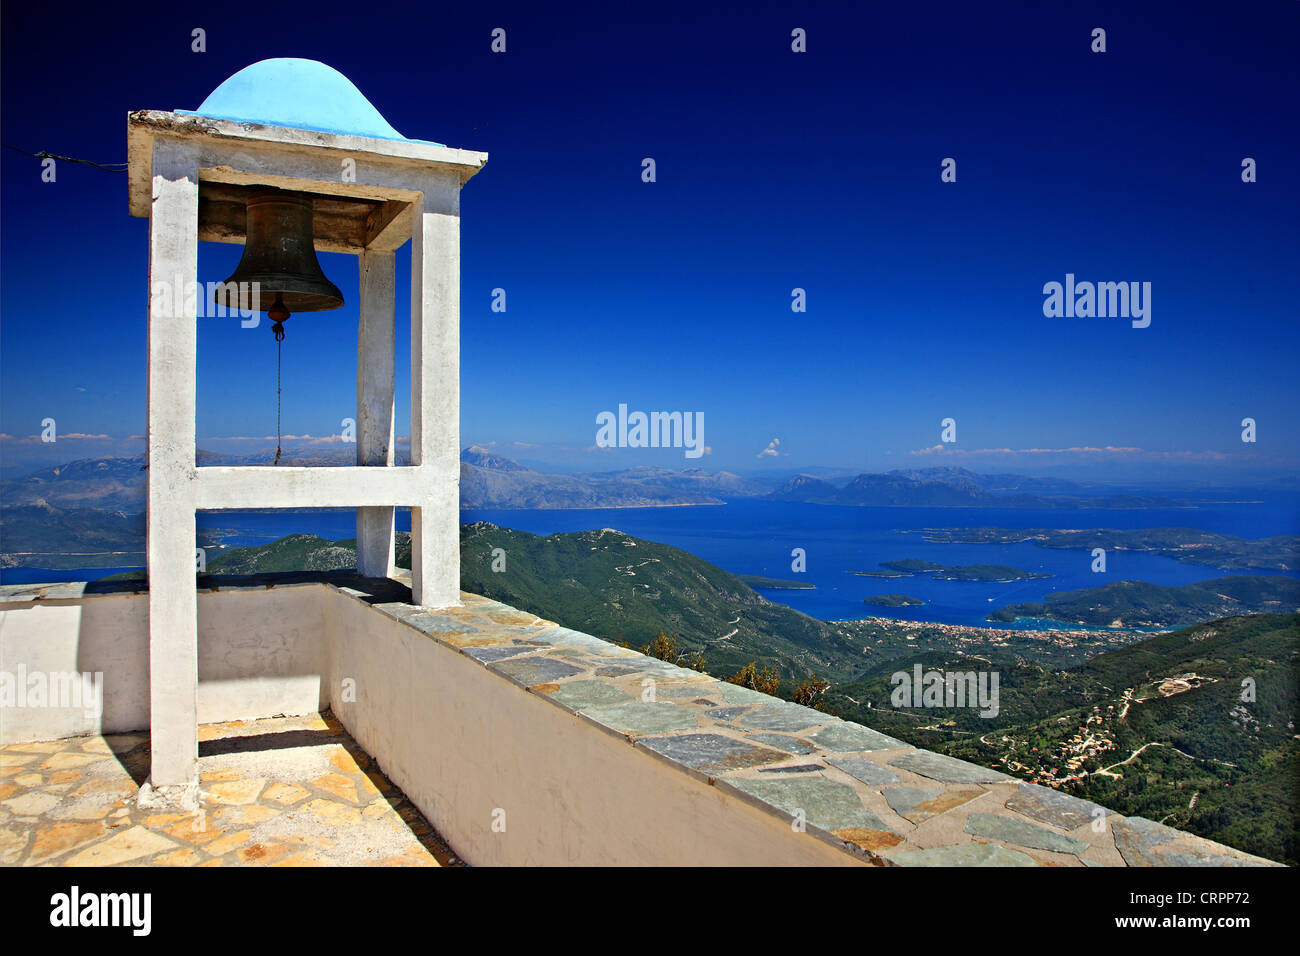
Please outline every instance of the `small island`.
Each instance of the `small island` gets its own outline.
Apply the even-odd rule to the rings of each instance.
[[[923,600],[904,594],[891,593],[871,596],[864,599],[864,603],[885,607],[906,607],[919,606],[925,604]]]
[[[952,566],[919,559],[905,559],[880,563],[880,567],[886,569],[882,571],[853,571],[849,572],[862,576],[887,578],[910,577],[920,574],[929,574],[936,580],[994,583],[1006,583],[1052,577],[1049,573],[1027,571],[1010,566],[978,564],[974,565]]]
[[[774,589],[815,589],[815,585],[809,582],[779,579],[755,575],[740,574],[735,576],[752,588]]]
[[[881,562],[880,566],[891,570],[908,574],[926,573],[945,570],[948,566],[939,563],[918,559],[905,559],[887,562]]]

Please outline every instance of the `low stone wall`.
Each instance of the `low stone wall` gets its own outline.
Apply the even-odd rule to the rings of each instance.
[[[200,720],[207,722],[302,713],[328,707],[463,858],[474,864],[715,865],[1256,865],[1268,862],[1140,818],[1125,818],[1085,801],[924,750],[864,727],[660,661],[474,595],[462,594],[463,607],[433,611],[409,604],[409,591],[400,583],[333,574],[228,580],[200,593]],[[147,727],[146,601],[140,593],[89,593],[84,585],[0,588],[0,671],[51,669],[103,670],[107,703],[98,724],[81,714],[50,708],[0,711],[0,741],[16,741]]]
[[[0,708],[0,744],[149,729],[148,595],[138,586],[102,586],[79,584],[0,587],[0,672],[16,683],[17,705]],[[329,704],[320,680],[327,663],[326,601],[321,583],[287,583],[275,587],[211,588],[199,591],[199,668],[198,715],[201,723],[314,713]],[[86,681],[73,682],[73,675],[88,675],[92,686],[102,680],[102,709],[86,697]],[[56,698],[71,705],[56,706]]]

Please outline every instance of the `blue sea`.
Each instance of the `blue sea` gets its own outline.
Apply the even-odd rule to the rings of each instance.
[[[1033,544],[944,544],[927,542],[917,529],[974,527],[1115,528],[1190,527],[1251,538],[1300,534],[1300,497],[1282,493],[1258,501],[1203,504],[1196,508],[1127,511],[918,508],[864,508],[743,500],[724,505],[630,509],[462,511],[463,522],[484,521],[537,534],[609,528],[683,549],[731,572],[805,581],[815,586],[813,590],[765,589],[764,596],[818,618],[837,620],[875,616],[971,625],[986,624],[987,613],[1006,604],[1039,600],[1050,591],[1086,588],[1128,578],[1175,586],[1233,573],[1140,552],[1109,551],[1106,574],[1092,573],[1089,551],[1046,549]],[[199,528],[222,532],[227,547],[263,544],[300,531],[335,539],[355,537],[354,513],[350,510],[298,512],[272,511],[201,513]],[[952,565],[999,564],[1053,575],[1049,578],[1003,583],[934,581],[927,575],[890,579],[860,577],[850,571],[878,569],[879,562],[916,558]],[[0,580],[5,584],[92,579],[132,568],[55,571],[23,568],[0,571]],[[914,608],[886,608],[864,604],[864,597],[902,592],[927,602]],[[806,555],[806,572],[793,573],[791,552],[800,547]],[[409,530],[409,512],[398,512],[398,530]]]

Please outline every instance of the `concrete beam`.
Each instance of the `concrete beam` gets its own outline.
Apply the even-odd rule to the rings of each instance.
[[[159,137],[153,141],[149,242],[150,302],[148,321],[147,480],[147,567],[149,579],[149,687],[152,748],[150,783],[154,787],[197,786],[197,633],[195,500],[196,360],[197,336],[195,301],[183,293],[197,278],[198,152],[195,145]],[[179,280],[181,287],[163,295],[167,286]]]
[[[253,125],[161,111],[141,110],[128,115],[128,141],[130,213],[140,218],[148,214],[149,184],[143,172],[153,139],[164,138],[194,143],[200,148],[199,162],[203,180],[242,185],[268,185],[294,190],[379,200],[415,201],[431,173],[463,184],[487,163],[487,154],[414,141],[387,140],[278,127]]]
[[[395,257],[393,252],[370,251],[359,254],[360,290],[360,316],[358,338],[357,408],[356,434],[358,467],[392,466],[394,456],[395,330]],[[394,506],[358,508],[356,515],[358,572],[366,576],[388,577],[394,569]]]
[[[305,467],[235,466],[231,467],[202,467],[194,470],[195,502],[199,510],[262,508],[276,509],[366,507],[415,507],[432,496],[446,495],[447,478],[438,469],[417,467]]]

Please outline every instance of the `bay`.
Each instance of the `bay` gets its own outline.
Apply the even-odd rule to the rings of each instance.
[[[1034,544],[948,544],[927,542],[918,528],[1135,528],[1188,527],[1251,538],[1300,533],[1300,509],[1291,494],[1250,501],[1205,503],[1195,508],[1128,510],[1058,510],[922,508],[865,508],[741,499],[724,505],[580,510],[465,510],[462,522],[484,521],[541,535],[606,528],[681,548],[731,572],[802,581],[815,586],[810,590],[762,589],[763,596],[820,619],[839,620],[875,617],[987,626],[986,615],[1007,604],[1038,600],[1051,591],[1087,588],[1122,580],[1141,580],[1163,585],[1180,585],[1232,574],[1249,573],[1188,564],[1151,553],[1111,550],[1105,574],[1092,573],[1089,551],[1042,548]],[[351,509],[209,512],[198,515],[199,530],[220,534],[223,548],[266,544],[292,533],[311,533],[332,540],[355,537],[355,515]],[[917,558],[950,565],[995,564],[1052,575],[1042,579],[1003,583],[940,581],[925,575],[897,578],[867,578],[850,572],[878,569],[880,562]],[[17,568],[0,571],[0,580],[7,584],[94,579],[131,568],[82,569],[63,571]],[[865,604],[868,595],[904,593],[927,602],[918,607],[888,608]],[[793,550],[804,549],[806,572],[792,571]],[[410,530],[410,511],[398,510],[397,529]]]

